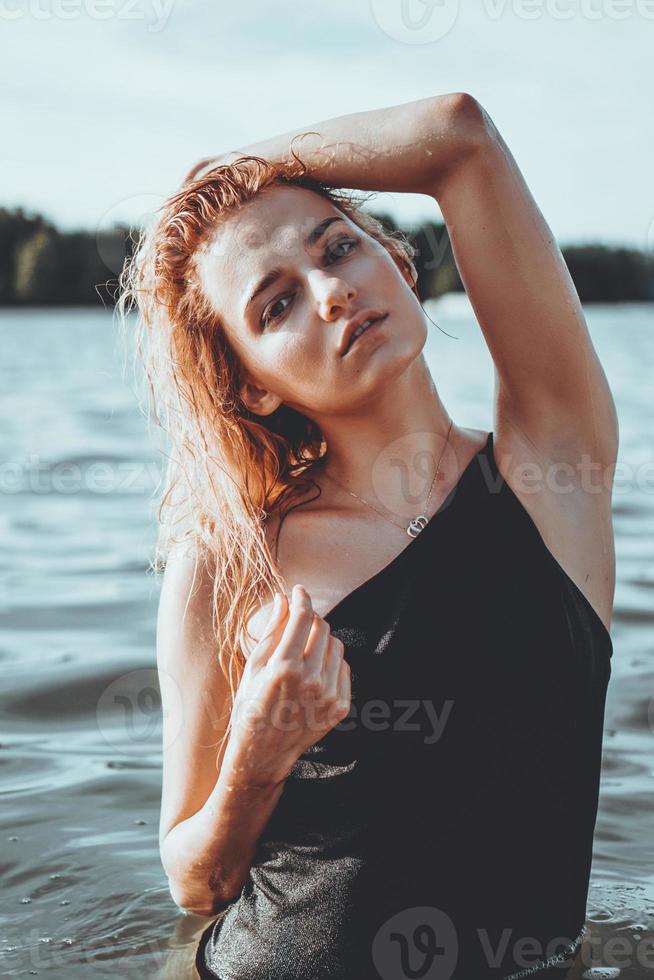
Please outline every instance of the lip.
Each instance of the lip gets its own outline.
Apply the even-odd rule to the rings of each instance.
[[[346,324],[338,348],[340,356],[344,356],[348,351],[350,340],[354,332],[368,319],[372,319],[377,322],[381,322],[386,318],[388,314],[378,310],[368,309],[360,312]],[[374,323],[361,336],[367,334],[376,324]]]

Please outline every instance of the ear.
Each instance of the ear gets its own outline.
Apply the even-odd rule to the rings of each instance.
[[[282,399],[275,395],[271,392],[261,388],[250,379],[246,379],[242,384],[239,393],[242,401],[246,408],[253,413],[258,415],[265,416],[273,413],[282,403]]]

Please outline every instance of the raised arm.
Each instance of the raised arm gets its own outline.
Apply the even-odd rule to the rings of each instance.
[[[307,164],[312,176],[329,186],[393,192],[433,193],[435,174],[444,174],[466,155],[478,138],[478,122],[461,111],[462,94],[453,93],[369,111],[350,114],[309,125],[199,162],[186,174],[185,181],[199,177],[206,168],[235,160],[242,155],[254,155],[275,161],[292,160],[291,147]]]
[[[577,464],[580,454],[589,453],[593,461],[607,468],[615,461],[618,445],[618,425],[614,402],[603,370],[588,333],[581,303],[558,245],[503,138],[479,103],[468,95],[459,103],[459,118],[466,117],[466,130],[477,129],[476,150],[434,183],[432,195],[439,204],[447,226],[457,267],[494,361],[496,372],[496,430],[507,446],[513,437],[549,459]]]

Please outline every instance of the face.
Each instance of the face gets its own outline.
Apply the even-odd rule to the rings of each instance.
[[[427,335],[424,313],[412,289],[410,275],[401,271],[385,248],[358,228],[330,202],[306,188],[273,185],[225,221],[197,260],[200,280],[243,367],[242,398],[250,411],[267,416],[284,403],[320,424],[321,418],[350,412],[390,387],[422,351]],[[387,314],[383,321],[367,332],[343,356],[340,350],[346,323],[365,309]]]

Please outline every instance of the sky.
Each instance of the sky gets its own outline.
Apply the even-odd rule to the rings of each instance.
[[[0,206],[39,211],[63,229],[103,230],[118,219],[137,224],[177,189],[184,174],[196,160],[328,119],[456,91],[470,92],[483,105],[506,140],[546,220],[561,244],[593,241],[654,249],[654,72],[654,0],[292,0],[232,2],[217,0],[0,0],[0,123],[5,143],[1,159]],[[379,193],[368,207],[389,212],[406,227],[441,216],[435,201],[423,195]]]

